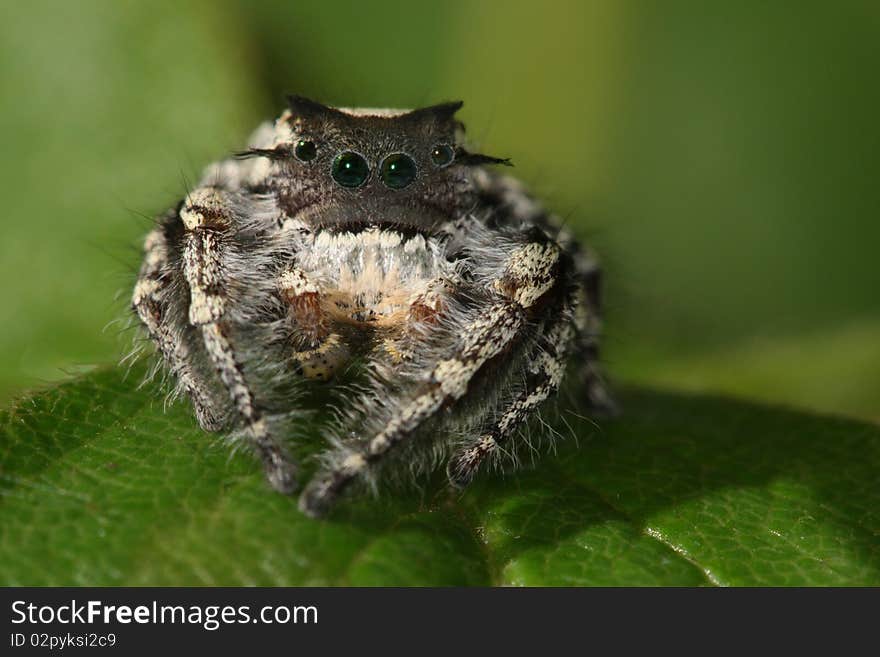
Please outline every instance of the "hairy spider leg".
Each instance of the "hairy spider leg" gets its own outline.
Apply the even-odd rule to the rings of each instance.
[[[458,449],[450,458],[447,464],[447,474],[451,484],[457,488],[463,488],[471,482],[484,461],[498,455],[505,447],[505,443],[515,438],[517,430],[544,401],[558,390],[564,376],[567,362],[575,337],[571,314],[572,298],[571,293],[548,322],[550,326],[546,333],[539,341],[529,359],[527,367],[528,375],[524,388],[505,408],[500,416],[488,430]]]
[[[207,353],[227,391],[244,426],[244,435],[261,459],[269,482],[279,492],[290,494],[296,487],[296,468],[279,441],[270,433],[268,425],[254,402],[254,397],[245,379],[228,337],[228,326],[223,322],[227,301],[222,260],[224,245],[223,235],[231,227],[232,216],[226,193],[214,187],[201,187],[188,194],[180,211],[180,218],[187,230],[184,248],[184,275],[190,290],[189,323],[200,330]]]
[[[180,328],[175,325],[174,314],[170,312],[172,291],[170,283],[173,277],[168,265],[169,246],[162,224],[148,233],[144,243],[145,256],[132,297],[132,307],[140,318],[176,380],[178,387],[190,397],[200,426],[209,431],[220,430],[223,426],[223,416],[208,392],[200,383],[190,364],[192,361],[190,347],[182,337]],[[166,221],[172,217],[166,215]]]
[[[509,176],[486,173],[475,178],[482,196],[513,224],[536,227],[555,240],[573,262],[574,276],[579,282],[575,315],[577,334],[572,356],[579,363],[577,377],[583,388],[588,411],[597,416],[610,417],[618,415],[618,406],[608,386],[600,364],[599,339],[602,331],[601,270],[598,260],[593,252],[583,248],[568,227],[562,224],[558,216],[547,211],[542,204],[530,195],[520,181]]]

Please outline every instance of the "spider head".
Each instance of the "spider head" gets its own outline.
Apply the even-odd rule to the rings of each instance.
[[[411,111],[332,108],[299,96],[290,96],[288,110],[280,117],[276,126],[277,143],[270,149],[250,149],[243,155],[268,157],[279,164],[273,183],[285,211],[317,227],[356,228],[360,226],[385,225],[429,231],[438,224],[458,217],[475,203],[471,175],[472,167],[488,164],[508,164],[507,160],[468,152],[460,143],[465,127],[454,117],[462,102],[449,102]]]

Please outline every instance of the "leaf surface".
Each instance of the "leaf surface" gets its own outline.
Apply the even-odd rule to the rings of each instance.
[[[554,428],[565,436],[556,451],[515,475],[486,474],[464,493],[449,493],[439,475],[423,488],[345,500],[326,521],[311,521],[297,512],[295,500],[269,491],[255,462],[198,429],[185,403],[168,404],[154,385],[139,386],[142,371],[100,369],[24,400],[0,416],[0,584],[13,585],[858,585],[880,583],[880,486],[880,429],[874,425],[721,399],[637,389],[623,391],[624,416],[600,427],[563,410]]]

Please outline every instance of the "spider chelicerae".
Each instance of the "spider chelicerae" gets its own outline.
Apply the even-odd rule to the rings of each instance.
[[[304,400],[318,388],[333,410],[323,430],[330,446],[299,500],[306,515],[321,516],[352,481],[376,482],[388,463],[404,461],[416,473],[445,460],[449,481],[464,487],[484,465],[515,463],[522,425],[558,387],[570,360],[582,380],[586,407],[598,412],[614,410],[597,364],[600,321],[600,270],[596,260],[516,180],[492,168],[508,161],[468,151],[462,143],[464,127],[455,117],[460,101],[410,111],[334,108],[294,95],[280,118],[257,129],[247,150],[209,167],[198,187],[162,216],[145,240],[145,256],[133,296],[133,307],[204,429],[231,435],[259,455],[271,486],[288,495],[297,488],[297,467],[287,451],[311,412]]]

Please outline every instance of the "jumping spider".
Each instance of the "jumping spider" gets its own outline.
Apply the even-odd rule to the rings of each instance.
[[[325,431],[332,447],[322,458],[323,469],[307,484],[299,503],[306,515],[320,516],[352,481],[375,482],[377,470],[391,455],[419,470],[445,459],[450,482],[458,488],[469,483],[483,463],[515,456],[520,425],[558,388],[568,361],[577,363],[590,409],[607,412],[613,406],[597,365],[600,272],[597,262],[517,181],[487,168],[508,161],[467,151],[461,143],[464,127],[454,116],[462,103],[452,102],[412,111],[331,108],[295,95],[280,118],[257,129],[247,150],[209,167],[198,187],[162,216],[145,241],[145,257],[131,302],[183,393],[189,395],[202,428],[230,433],[260,455],[270,485],[288,495],[297,487],[297,468],[284,445],[303,424],[303,400],[317,385],[336,410]]]

